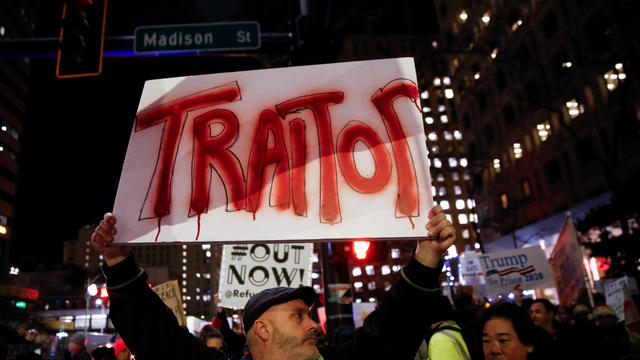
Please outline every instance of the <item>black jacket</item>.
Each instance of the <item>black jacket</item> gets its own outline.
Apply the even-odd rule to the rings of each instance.
[[[137,359],[221,360],[227,358],[223,353],[206,347],[200,340],[190,334],[186,328],[180,327],[173,313],[149,287],[146,282],[146,274],[136,264],[130,255],[127,259],[111,267],[104,265],[102,270],[107,278],[107,284],[110,296],[110,318],[125,342]],[[433,320],[433,314],[438,312],[438,297],[441,293],[438,280],[440,269],[427,268],[413,259],[401,271],[401,278],[393,285],[377,310],[370,314],[366,319],[363,326],[356,330],[353,340],[338,350],[338,359],[413,359],[422,340]]]

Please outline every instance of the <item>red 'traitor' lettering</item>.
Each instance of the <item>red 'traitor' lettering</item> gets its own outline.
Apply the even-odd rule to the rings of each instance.
[[[396,80],[382,89],[373,96],[372,100],[381,115],[392,142],[392,148],[398,171],[398,197],[396,207],[396,216],[403,217],[419,216],[419,211],[418,186],[412,156],[401,125],[393,106],[394,101],[400,97],[408,97],[414,100],[417,98],[419,91],[416,85],[409,81],[405,80]]]
[[[324,223],[336,223],[341,221],[341,217],[338,197],[336,171],[336,166],[334,156],[334,152],[333,139],[331,131],[331,119],[328,107],[329,105],[342,103],[345,95],[341,92],[329,92],[327,93],[315,94],[292,99],[278,105],[276,107],[280,115],[284,118],[286,114],[301,110],[308,109],[312,111],[316,124],[318,134],[320,158],[320,220]]]
[[[160,146],[160,153],[154,175],[159,177],[157,186],[154,194],[150,194],[152,190],[150,185],[143,209],[150,200],[153,204],[153,217],[161,217],[170,213],[171,185],[172,175],[178,150],[179,140],[186,121],[188,111],[199,108],[233,101],[239,99],[240,93],[237,83],[234,82],[169,102],[141,113],[137,115],[135,131],[139,131],[160,124],[165,123]],[[152,179],[150,184],[154,184]]]

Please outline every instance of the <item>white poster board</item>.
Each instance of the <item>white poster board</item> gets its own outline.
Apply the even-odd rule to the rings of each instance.
[[[555,285],[550,266],[546,258],[543,250],[538,246],[517,249],[483,254],[479,255],[479,259],[485,276],[486,284],[489,291],[493,293],[508,293],[513,291],[518,284],[524,289],[537,289],[554,287]]]
[[[372,302],[353,302],[352,305],[354,324],[356,328],[363,326],[364,321],[368,315],[372,313],[376,308],[377,304]]]
[[[472,252],[466,252],[460,255],[459,260],[459,278],[462,285],[481,285],[485,284],[485,280],[483,271],[482,267],[480,263],[479,254],[471,251]]]
[[[224,245],[223,250],[218,292],[220,300],[220,306],[230,308],[241,309],[252,296],[265,289],[275,287],[288,287],[311,286],[311,281],[313,244],[307,243],[290,243],[268,244],[260,243],[258,244],[246,244]]]
[[[114,206],[114,213],[118,219],[118,243],[190,242],[243,242],[371,238],[407,238],[424,236],[428,211],[433,205],[427,153],[413,58],[400,58],[238,72],[152,80],[145,83],[127,151]]]

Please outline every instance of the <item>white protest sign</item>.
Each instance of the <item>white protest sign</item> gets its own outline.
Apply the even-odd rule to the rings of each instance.
[[[310,286],[311,282],[313,244],[307,243],[291,243],[267,244],[262,243],[258,244],[223,245],[223,250],[218,292],[220,300],[220,306],[238,309],[243,308],[248,300],[254,295],[264,289],[275,287],[289,287]]]
[[[428,211],[433,206],[426,145],[413,58],[400,58],[215,74],[154,80],[145,83],[127,151],[114,206],[119,231],[116,243],[188,242],[263,242],[358,238],[403,238],[424,236]]]
[[[610,282],[605,285],[605,290],[606,304],[610,306],[615,311],[619,321],[624,321],[625,319],[624,305],[625,299],[624,288],[627,287],[627,277],[625,276],[614,281]]]
[[[483,254],[479,256],[480,263],[484,272],[487,286],[489,291],[495,293],[508,293],[514,290],[515,285],[520,284],[523,289],[534,289],[555,287],[555,285],[550,266],[546,258],[543,250],[538,246],[517,249]]]
[[[459,277],[461,280],[462,285],[478,285],[485,284],[484,274],[481,266],[478,254],[474,252],[466,252],[459,256]]]

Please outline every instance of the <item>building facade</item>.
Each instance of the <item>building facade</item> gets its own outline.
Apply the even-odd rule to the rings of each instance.
[[[634,2],[568,1],[484,1],[471,3],[467,1],[436,1],[441,33],[438,39],[438,56],[446,60],[448,74],[453,80],[458,124],[465,135],[464,142],[469,163],[477,164],[472,191],[477,203],[482,241],[487,242],[607,192],[618,193],[627,191],[639,174],[639,163],[637,78],[626,74],[637,65],[638,40],[630,14],[639,9]],[[514,239],[513,247],[538,240],[533,236],[526,239]]]

